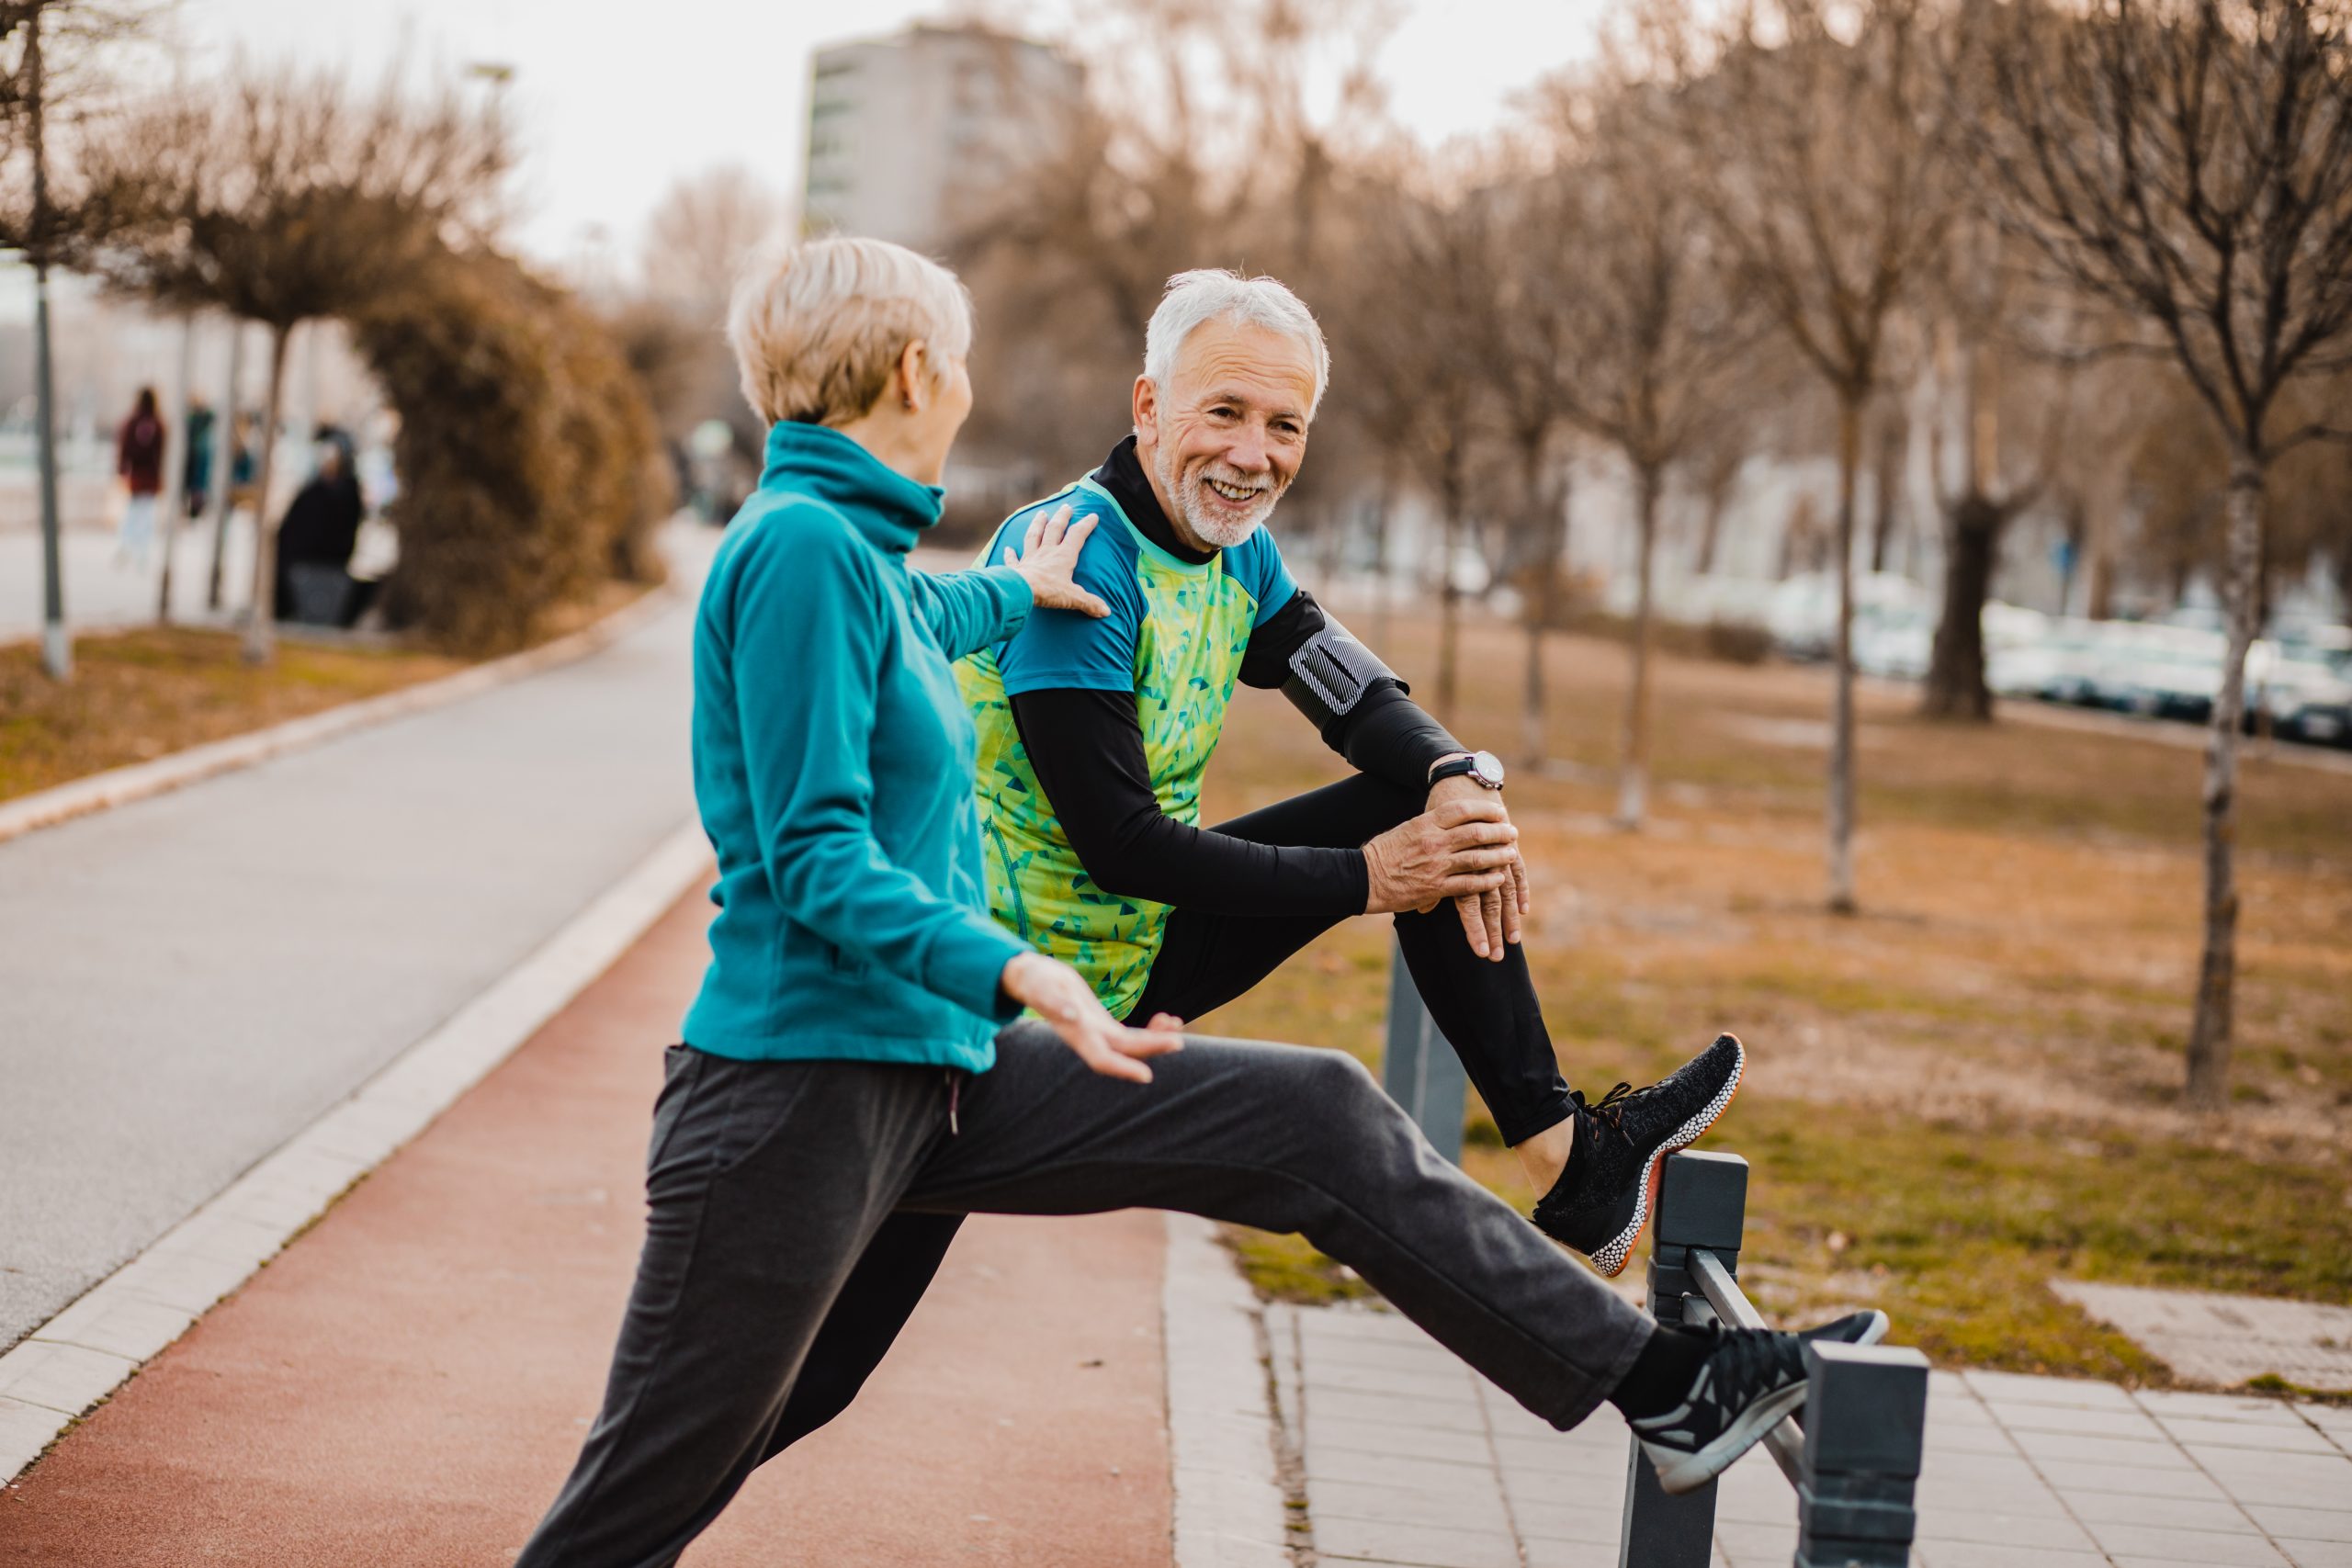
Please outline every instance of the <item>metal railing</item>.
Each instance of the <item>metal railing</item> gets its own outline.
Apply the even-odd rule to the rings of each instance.
[[[1916,1533],[1915,1488],[1921,1463],[1928,1364],[1916,1348],[1826,1344],[1807,1347],[1808,1396],[1801,1416],[1783,1420],[1763,1441],[1795,1492],[1800,1530],[1794,1568],[1903,1568]],[[1686,1151],[1665,1161],[1653,1227],[1646,1304],[1659,1322],[1697,1323],[1718,1320],[1736,1327],[1766,1326],[1736,1280],[1748,1168],[1737,1155]],[[1623,1523],[1619,1568],[1704,1568],[1711,1562],[1717,1483],[1673,1497],[1659,1488],[1653,1467],[1633,1444]]]
[[[1793,1568],[1905,1568],[1916,1531],[1915,1494],[1923,1442],[1928,1365],[1916,1348],[1829,1345],[1807,1347],[1808,1396],[1801,1415],[1784,1419],[1762,1442],[1795,1491],[1800,1536]],[[1767,1326],[1736,1281],[1749,1167],[1739,1156],[1685,1150],[1665,1161],[1652,1227],[1646,1306],[1658,1322]],[[1383,1083],[1442,1156],[1459,1164],[1467,1077],[1424,1007],[1399,954],[1393,954]],[[1705,1568],[1712,1562],[1717,1483],[1675,1497],[1660,1489],[1654,1468],[1634,1442],[1630,1456],[1619,1557],[1620,1568]]]

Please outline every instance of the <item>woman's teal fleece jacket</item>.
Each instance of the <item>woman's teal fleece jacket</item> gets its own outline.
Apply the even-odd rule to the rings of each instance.
[[[1033,604],[1025,581],[1002,567],[935,576],[909,569],[907,552],[940,515],[943,491],[899,476],[847,436],[821,426],[780,423],[770,434],[761,484],[726,531],[701,594],[694,652],[693,760],[697,805],[718,863],[711,962],[684,1025],[687,1043],[715,1055],[745,1059],[842,1059],[934,1065],[979,1071],[993,1064],[993,1032],[1020,1010],[998,987],[1002,967],[1026,948],[988,915],[974,791],[975,734],[949,663],[1013,634]]]

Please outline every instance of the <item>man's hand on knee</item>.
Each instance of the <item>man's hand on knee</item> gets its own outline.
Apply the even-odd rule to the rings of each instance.
[[[1475,797],[1448,799],[1364,844],[1369,886],[1366,913],[1393,913],[1409,909],[1427,910],[1448,899],[1467,904],[1476,915],[1465,914],[1465,930],[1475,952],[1498,960],[1506,936],[1504,908],[1514,907],[1509,928],[1516,932],[1518,835],[1500,802],[1490,792],[1479,791]],[[1484,904],[1491,897],[1495,907],[1491,941]]]
[[[1521,942],[1524,918],[1530,907],[1524,862],[1514,842],[1508,884],[1493,890],[1460,896],[1453,899],[1473,952],[1494,962],[1501,962],[1508,945]],[[1459,776],[1442,780],[1431,787],[1427,805],[1431,811],[1450,802],[1477,802],[1501,807],[1500,795],[1470,779]]]

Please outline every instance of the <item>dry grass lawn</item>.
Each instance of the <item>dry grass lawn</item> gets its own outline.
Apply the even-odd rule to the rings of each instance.
[[[1569,1082],[1596,1096],[1622,1077],[1643,1083],[1727,1027],[1753,1047],[1750,1085],[1710,1143],[1754,1162],[1744,1279],[1766,1310],[1798,1316],[1860,1302],[1886,1306],[1904,1338],[1946,1362],[2163,1381],[2164,1371],[2047,1291],[2056,1276],[2352,1301],[2352,775],[2255,756],[2244,771],[2240,837],[2243,896],[2234,1108],[2225,1120],[2192,1115],[2177,1099],[2200,926],[2197,751],[2015,722],[1978,728],[1923,722],[1901,693],[1866,690],[1861,703],[1860,916],[1826,915],[1820,800],[1828,682],[1824,671],[1668,660],[1659,672],[1653,823],[1638,835],[1608,827],[1624,656],[1611,643],[1560,637],[1550,649],[1552,766],[1517,772],[1509,796],[1539,883],[1530,954]],[[1208,1028],[1340,1046],[1377,1061],[1388,938],[1382,921],[1359,920],[1333,934]],[[1221,818],[1335,775],[1338,765],[1279,697],[1238,699],[1211,778],[1207,812]],[[1500,630],[1470,634],[1463,668],[1490,676],[1453,728],[1493,747],[1517,735],[1521,642]],[[1250,1247],[1263,1283],[1311,1294],[1332,1284],[1315,1259],[1267,1242]],[[1515,1203],[1532,1199],[1475,1105],[1471,1170]],[[1373,640],[1409,676],[1431,671],[1428,628],[1408,623]]]
[[[454,671],[463,661],[415,652],[281,643],[276,663],[259,670],[243,663],[235,633],[180,628],[146,628],[77,639],[74,679],[61,685],[41,673],[37,644],[0,645],[0,800],[28,794],[96,773],[230,737]]]

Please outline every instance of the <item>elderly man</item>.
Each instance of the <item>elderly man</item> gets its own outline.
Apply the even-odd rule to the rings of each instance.
[[[978,726],[980,812],[992,911],[1020,936],[1080,968],[1116,1016],[1196,1018],[1241,995],[1326,930],[1354,914],[1390,914],[1419,990],[1540,1194],[1533,1223],[1612,1276],[1622,1270],[1647,1218],[1657,1162],[1699,1137],[1731,1100],[1745,1065],[1741,1043],[1725,1034],[1662,1083],[1589,1102],[1563,1081],[1519,942],[1526,889],[1498,760],[1459,742],[1412,702],[1403,682],[1293,581],[1264,523],[1300,468],[1329,365],[1320,329],[1303,302],[1276,280],[1198,270],[1173,277],[1148,328],[1144,367],[1132,388],[1133,431],[1088,478],[1007,520],[987,558],[1010,550],[1034,516],[1068,504],[1101,519],[1076,573],[1110,613],[1041,612],[1012,637],[957,665]],[[1350,777],[1204,830],[1197,826],[1200,784],[1236,682],[1282,690],[1355,771]]]

